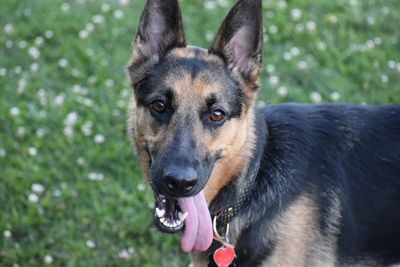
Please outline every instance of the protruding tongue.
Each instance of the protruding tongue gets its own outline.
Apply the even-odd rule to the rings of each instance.
[[[182,212],[187,212],[188,215],[185,221],[185,227],[183,235],[181,239],[181,247],[182,251],[186,252],[195,251],[204,251],[208,249],[212,242],[213,237],[211,217],[208,208],[204,195],[203,190],[196,195],[192,197],[183,198],[179,198],[178,202]]]

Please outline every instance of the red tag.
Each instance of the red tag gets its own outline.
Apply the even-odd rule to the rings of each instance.
[[[231,247],[221,247],[215,251],[213,257],[214,261],[218,267],[228,267],[233,261],[236,256],[233,248]]]

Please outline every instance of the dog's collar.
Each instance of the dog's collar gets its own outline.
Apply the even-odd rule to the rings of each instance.
[[[243,175],[236,180],[239,181],[246,181],[244,187],[240,189],[240,185],[236,186],[238,193],[234,194],[239,197],[234,197],[235,201],[231,204],[224,208],[219,209],[211,213],[211,218],[216,220],[218,230],[219,229],[225,229],[227,225],[239,212],[244,205],[246,201],[249,197],[254,189],[255,182],[263,155],[265,147],[267,130],[264,121],[265,120],[258,115],[256,121],[261,122],[257,124],[256,130],[257,142],[256,150],[253,155],[250,159],[249,165]]]

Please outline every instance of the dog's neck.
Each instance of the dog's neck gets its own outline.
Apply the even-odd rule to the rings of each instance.
[[[254,145],[250,155],[248,156],[247,163],[239,175],[232,178],[230,183],[223,187],[211,203],[209,208],[213,217],[218,216],[217,224],[223,228],[239,213],[241,208],[245,203],[254,188],[254,182],[256,178],[264,152],[267,135],[267,130],[265,120],[261,116],[257,114],[257,110],[256,108],[254,118],[258,123],[252,127],[254,132],[252,135]]]

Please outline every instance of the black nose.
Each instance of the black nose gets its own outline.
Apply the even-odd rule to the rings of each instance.
[[[194,169],[190,167],[186,167],[170,166],[164,172],[164,181],[171,193],[180,195],[189,193],[195,186],[197,182],[197,174]]]

